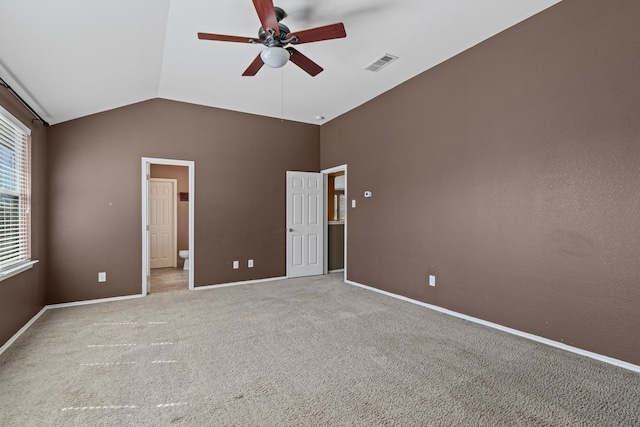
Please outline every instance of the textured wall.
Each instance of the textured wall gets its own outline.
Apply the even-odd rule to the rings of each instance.
[[[319,171],[319,127],[158,99],[51,126],[49,134],[49,190],[51,213],[49,218],[51,257],[49,273],[49,303],[55,303],[135,294],[141,292],[141,157],[153,157],[195,161],[195,286],[281,276],[285,275],[285,170]],[[107,283],[97,283],[98,271],[107,271]],[[232,260],[240,260],[242,268],[236,271],[231,268]],[[256,261],[252,270],[245,267],[248,257]]]
[[[322,169],[348,163],[348,197],[357,199],[357,208],[348,210],[348,279],[640,365],[640,310],[640,99],[640,1],[567,0],[434,68],[322,127],[321,132]],[[436,274],[437,287],[427,287],[427,275]],[[363,199],[364,190],[374,191],[372,199]]]
[[[46,269],[47,263],[46,230],[46,215],[47,211],[46,196],[46,170],[47,140],[45,128],[38,122],[32,123],[33,116],[22,106],[15,99],[5,88],[0,87],[0,105],[32,130],[31,140],[32,144],[32,231],[32,258],[41,261],[31,269],[0,282],[0,347],[8,340],[36,314],[44,307],[46,295]]]

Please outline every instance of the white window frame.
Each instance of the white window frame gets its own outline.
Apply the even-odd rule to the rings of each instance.
[[[30,234],[31,224],[31,202],[30,198],[31,164],[30,140],[31,130],[6,110],[0,106],[0,118],[12,129],[24,135],[23,140],[16,140],[6,139],[12,144],[24,144],[19,148],[24,159],[19,162],[15,169],[9,172],[0,170],[0,179],[16,179],[21,182],[13,188],[4,187],[0,186],[0,195],[19,196],[19,210],[17,223],[20,228],[17,233],[18,243],[12,247],[14,251],[17,246],[19,252],[17,258],[3,263],[0,267],[0,281],[4,280],[31,268],[38,260],[31,260],[31,238]],[[0,248],[0,263],[3,256],[11,251]],[[0,230],[0,243],[5,236]],[[12,148],[4,145],[7,149],[12,150]],[[1,201],[0,203],[0,214],[1,212]]]

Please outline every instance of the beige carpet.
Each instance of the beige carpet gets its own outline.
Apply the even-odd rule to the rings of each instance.
[[[150,294],[147,298],[47,311],[13,346],[0,356],[0,426],[489,426],[640,426],[640,375],[435,312],[427,309],[342,283],[340,275],[205,290]]]

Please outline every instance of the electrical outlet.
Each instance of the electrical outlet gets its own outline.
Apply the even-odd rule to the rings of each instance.
[[[106,282],[106,272],[99,272],[98,275],[98,282]]]
[[[254,264],[254,263],[253,259],[249,259],[248,262],[248,268],[253,268]]]
[[[433,275],[429,275],[429,286],[435,287],[436,285],[435,280],[435,276]]]
[[[233,261],[233,269],[239,269],[239,261],[235,260],[237,261]]]

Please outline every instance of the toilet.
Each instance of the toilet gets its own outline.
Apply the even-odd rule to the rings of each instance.
[[[180,250],[179,252],[179,256],[185,260],[184,263],[184,270],[189,270],[189,251],[187,250]]]

